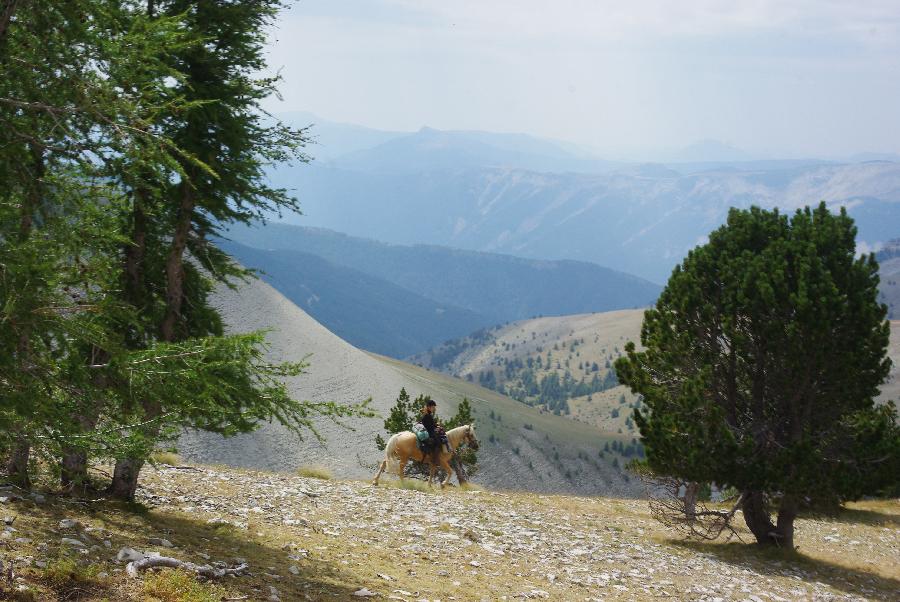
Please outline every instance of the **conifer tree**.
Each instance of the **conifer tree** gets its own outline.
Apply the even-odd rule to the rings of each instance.
[[[615,365],[621,382],[643,397],[641,407],[633,412],[643,440],[650,470],[691,482],[738,488],[745,521],[759,543],[793,547],[793,521],[806,502],[835,502],[895,485],[900,466],[900,435],[893,403],[876,408],[872,402],[891,365],[886,355],[889,333],[885,307],[877,302],[878,267],[873,255],[856,258],[856,228],[844,209],[835,216],[823,205],[798,211],[790,219],[776,211],[732,209],[726,224],[711,234],[708,243],[693,250],[675,270],[654,307],[646,312],[640,338],[646,350],[638,352],[632,342]],[[777,511],[777,523],[771,521],[770,506]]]

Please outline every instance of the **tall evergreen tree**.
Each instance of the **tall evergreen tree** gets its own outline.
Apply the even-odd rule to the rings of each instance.
[[[262,334],[223,336],[221,318],[206,300],[216,283],[247,274],[208,242],[218,226],[296,205],[285,192],[268,187],[262,173],[268,164],[302,156],[303,135],[273,122],[258,109],[259,100],[274,91],[275,80],[255,76],[262,68],[262,31],[281,6],[279,2],[110,2],[106,0],[47,2],[37,11],[13,1],[0,4],[0,174],[5,184],[0,193],[0,445],[8,455],[8,475],[28,484],[28,458],[33,449],[60,463],[64,485],[86,482],[89,457],[118,458],[111,493],[127,499],[133,497],[140,468],[159,440],[175,436],[181,428],[201,428],[229,435],[254,429],[261,421],[276,420],[298,433],[312,428],[315,415],[342,416],[368,411],[358,407],[297,401],[288,396],[283,378],[302,373],[304,363],[269,364]]]
[[[897,480],[899,439],[894,405],[875,408],[872,402],[891,365],[886,356],[889,332],[885,307],[877,303],[878,267],[872,255],[856,258],[855,227],[843,208],[836,216],[823,205],[798,211],[789,219],[777,211],[731,210],[726,225],[710,234],[709,243],[693,250],[674,272],[654,308],[646,311],[640,339],[646,349],[638,353],[631,342],[615,365],[621,382],[643,396],[642,407],[633,413],[643,439],[649,467],[658,474],[740,489],[744,519],[759,543],[793,546],[793,521],[805,500],[840,500]],[[771,523],[769,504],[777,507],[777,524]]]

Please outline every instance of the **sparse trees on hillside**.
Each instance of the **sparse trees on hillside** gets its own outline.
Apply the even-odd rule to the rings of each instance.
[[[884,307],[877,303],[878,268],[873,256],[856,257],[854,224],[843,209],[835,216],[824,206],[799,211],[790,219],[776,211],[732,210],[725,225],[711,234],[708,243],[693,250],[674,272],[654,308],[646,311],[641,337],[645,350],[639,353],[629,342],[626,356],[615,363],[621,382],[643,396],[642,408],[633,413],[645,444],[649,470],[684,482],[708,483],[737,488],[744,519],[759,543],[793,547],[794,519],[807,503],[832,503],[896,487],[900,470],[900,436],[894,404],[875,407],[873,401],[891,366],[886,354],[889,333]],[[734,514],[713,512],[712,519],[727,522]],[[778,513],[774,524],[769,510]]]

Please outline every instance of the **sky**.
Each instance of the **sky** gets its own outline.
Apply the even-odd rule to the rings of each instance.
[[[518,132],[574,142],[612,159],[650,157],[703,140],[717,140],[763,158],[813,157],[838,158],[864,152],[900,153],[900,0],[747,0],[733,1],[683,0],[301,0],[282,15],[272,33],[268,63],[282,74],[281,101],[271,100],[266,108],[273,112],[310,111],[324,119],[383,129],[413,131],[423,127]]]

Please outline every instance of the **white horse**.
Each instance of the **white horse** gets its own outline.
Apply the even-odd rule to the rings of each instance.
[[[425,453],[419,450],[415,434],[409,431],[398,432],[389,438],[385,450],[385,458],[381,463],[378,472],[373,480],[372,484],[377,486],[380,476],[387,470],[397,473],[402,482],[406,465],[410,459],[430,464],[430,470],[428,483],[431,484],[438,465],[447,473],[446,479],[441,482],[441,488],[445,487],[449,482],[453,472],[450,463],[453,454],[462,443],[466,443],[474,450],[479,449],[479,443],[475,435],[474,425],[470,424],[452,429],[446,433],[451,451],[448,452],[441,443],[436,462],[434,453]]]

